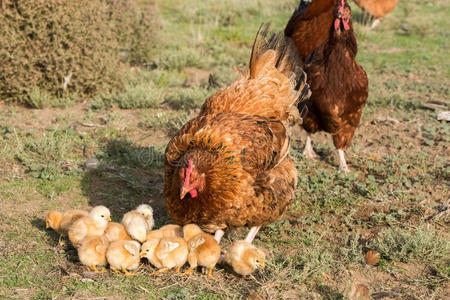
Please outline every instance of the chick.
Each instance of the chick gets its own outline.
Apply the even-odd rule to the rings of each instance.
[[[114,272],[119,273],[119,268],[127,276],[134,274],[127,271],[132,271],[137,269],[139,265],[140,259],[140,245],[137,241],[131,240],[118,240],[111,243],[108,248],[106,252],[106,258],[111,268]]]
[[[146,240],[146,235],[148,230],[152,230],[149,223],[153,223],[153,219],[152,210],[150,206],[143,204],[138,207],[137,210],[130,211],[124,215],[121,222],[131,237],[136,240],[142,243]]]
[[[106,228],[109,221],[111,221],[109,209],[104,206],[95,206],[91,211],[88,216],[82,218],[77,220],[69,229],[68,234],[69,238],[72,243],[76,248],[80,247],[82,242],[85,238],[92,237],[97,237],[103,234]]]
[[[154,226],[153,210],[151,206],[146,204],[142,204],[137,207],[136,211],[145,217],[147,221],[148,227],[147,231],[148,230],[152,230],[152,229]]]
[[[225,254],[225,261],[232,266],[233,270],[237,273],[241,275],[246,276],[254,272],[258,268],[264,269],[265,254],[259,249],[253,245],[243,240],[239,240],[232,243],[232,244],[228,250]]]
[[[146,239],[146,241],[152,238],[156,238],[160,239],[164,237],[183,237],[183,230],[181,226],[172,224],[170,224],[162,227],[157,230],[154,230],[147,232]]]
[[[177,267],[175,273],[179,272],[181,268],[186,262],[188,254],[188,247],[186,242],[183,238],[177,237],[171,237],[167,238],[161,238],[163,239],[152,238],[147,241],[142,245],[140,257],[144,257],[148,259],[150,263],[160,270],[152,273],[151,275],[156,275],[160,273],[165,272],[173,268]]]
[[[67,210],[69,211],[61,212],[55,211],[51,211],[47,214],[46,221],[46,228],[52,228],[61,235],[67,235],[69,229],[72,224],[79,219],[88,215],[88,211],[78,210]]]
[[[89,237],[82,242],[81,246],[77,249],[80,262],[85,265],[88,270],[92,269],[95,273],[102,273],[106,271],[104,270],[99,271],[96,267],[99,266],[105,266],[107,262],[106,259],[106,253],[109,243],[105,236],[101,235],[102,236]]]
[[[104,233],[104,234],[110,243],[115,241],[122,240],[132,240],[131,236],[128,234],[125,228],[122,224],[114,222],[109,222]]]
[[[205,267],[209,269],[208,273],[208,277],[212,277],[212,271],[214,267],[218,261],[220,257],[221,249],[219,244],[214,238],[214,237],[202,231],[199,226],[194,224],[190,224],[183,227],[184,237],[188,244],[189,252],[188,257],[188,261],[190,266],[188,270],[183,275],[188,275],[198,266]]]

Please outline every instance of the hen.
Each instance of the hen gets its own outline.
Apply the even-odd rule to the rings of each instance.
[[[204,103],[199,116],[191,120],[181,128],[168,144],[165,154],[165,175],[164,194],[167,210],[172,220],[181,225],[192,223],[198,224],[206,232],[215,232],[218,243],[227,228],[246,226],[253,226],[247,237],[250,243],[260,227],[277,219],[284,211],[294,198],[294,191],[297,181],[297,172],[294,162],[289,156],[290,140],[287,128],[288,122],[300,119],[296,106],[301,100],[304,105],[310,94],[309,89],[295,49],[289,39],[280,34],[271,36],[268,40],[268,25],[257,33],[253,47],[248,70],[243,76],[228,87],[217,92]]]
[[[393,11],[396,6],[397,6],[398,2],[397,0],[353,0],[358,6],[375,19],[371,26],[372,29],[376,27],[380,22],[381,18]]]
[[[352,26],[350,5],[344,0],[339,0],[335,6],[333,24],[329,29],[329,36],[326,42],[314,50],[308,59],[305,68],[312,93],[311,100],[308,104],[308,113],[304,118],[302,126],[308,133],[304,154],[312,158],[315,154],[311,146],[311,140],[309,134],[322,130],[331,134],[339,155],[340,169],[345,172],[349,172],[344,156],[344,152],[350,145],[356,128],[360,121],[362,110],[365,105],[368,94],[368,79],[364,70],[355,59],[357,52],[357,45]]]
[[[308,2],[301,0],[299,5],[291,17],[285,29],[285,35],[292,38],[299,53],[300,59],[304,62],[314,49],[319,46],[327,40],[329,33],[329,29],[332,25],[334,8],[336,3],[339,0],[313,0],[312,2]]]

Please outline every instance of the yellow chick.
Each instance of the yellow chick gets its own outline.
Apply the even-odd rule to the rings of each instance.
[[[135,210],[129,212],[124,215],[121,222],[131,237],[136,240],[142,243],[146,240],[146,233],[152,228],[148,226],[153,224],[153,218],[151,206],[143,204],[141,205]]]
[[[153,210],[151,206],[146,204],[142,204],[137,207],[136,211],[145,217],[147,221],[148,227],[147,231],[148,230],[152,230],[152,229],[154,226]]]
[[[152,265],[159,269],[158,271],[152,273],[151,275],[157,275],[160,273],[165,272],[173,268],[177,268],[175,273],[179,272],[181,268],[186,262],[188,254],[188,247],[186,242],[183,238],[177,237],[172,237],[168,238],[156,239],[152,238],[147,241],[142,245],[140,257],[143,258],[143,257],[147,258]]]
[[[109,221],[111,221],[109,209],[104,206],[95,206],[91,211],[88,216],[82,218],[77,220],[69,229],[68,234],[69,238],[72,243],[76,248],[80,247],[82,242],[85,238],[92,237],[97,237],[103,234],[106,228]]]
[[[111,269],[118,274],[121,269],[126,276],[132,275],[134,274],[127,271],[132,271],[137,269],[139,265],[140,261],[140,249],[141,245],[137,241],[131,240],[118,240],[111,243],[108,248],[106,252],[106,257]]]
[[[208,268],[208,277],[212,277],[212,271],[214,267],[218,261],[220,257],[221,252],[221,248],[218,242],[214,238],[214,237],[202,231],[198,225],[192,224],[188,224],[183,227],[184,237],[187,242],[189,250],[188,261],[190,266],[188,270],[183,275],[188,275],[198,266],[200,266]]]
[[[253,245],[243,240],[239,240],[232,243],[232,244],[225,254],[225,261],[232,266],[233,270],[237,273],[241,275],[246,276],[254,272],[258,268],[264,269],[265,254],[259,249]]]
[[[154,230],[147,232],[146,239],[146,241],[152,238],[155,238],[160,239],[166,237],[183,237],[183,230],[181,226],[173,224],[169,224],[162,227],[157,230]]]
[[[67,210],[69,211],[61,212],[55,211],[51,211],[47,214],[46,221],[46,228],[52,228],[61,235],[67,235],[69,229],[72,224],[79,219],[88,215],[88,211],[78,210]]]
[[[104,233],[104,234],[110,243],[115,241],[122,240],[132,240],[131,236],[128,234],[125,228],[122,224],[114,222],[109,222]]]
[[[80,262],[85,265],[88,270],[92,270],[97,273],[102,273],[106,271],[104,270],[99,271],[96,267],[99,266],[105,266],[107,262],[106,259],[106,253],[109,243],[105,236],[101,235],[102,236],[89,237],[82,242],[81,246],[77,249]]]

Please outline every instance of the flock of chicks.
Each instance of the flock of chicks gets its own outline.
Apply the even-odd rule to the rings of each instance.
[[[182,275],[188,275],[199,266],[208,269],[208,278],[212,275],[213,268],[218,262],[223,260],[232,266],[233,270],[237,273],[244,276],[251,274],[258,268],[264,268],[264,252],[244,240],[234,241],[223,257],[221,253],[221,247],[214,237],[204,232],[196,224],[188,224],[183,227],[172,224],[166,225],[156,230],[152,230],[154,226],[153,211],[149,205],[143,204],[123,216],[121,223],[111,222],[110,211],[106,206],[96,206],[89,212],[81,210],[71,210],[63,212],[51,211],[46,216],[46,228],[52,228],[61,235],[67,235],[72,244],[77,250],[80,262],[89,270],[99,273],[107,272],[96,268],[109,265],[110,269],[116,273],[122,272],[126,275],[132,275],[131,271],[138,269],[142,257],[146,258],[157,270],[150,275],[154,275],[174,269],[177,274],[187,261],[190,266]]]

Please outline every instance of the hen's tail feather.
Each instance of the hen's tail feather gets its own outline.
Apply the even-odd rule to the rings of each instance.
[[[294,88],[297,92],[297,96],[293,104],[299,107],[301,114],[311,93],[308,85],[306,82],[306,75],[302,68],[302,63],[299,57],[296,47],[289,37],[287,37],[282,33],[270,33],[270,23],[266,24],[262,24],[259,29],[253,44],[249,65],[249,78],[254,79],[263,74],[267,70],[266,66],[269,65],[275,66],[279,71],[289,78]],[[271,55],[277,55],[276,59],[270,59]],[[259,59],[266,55],[269,59]]]

